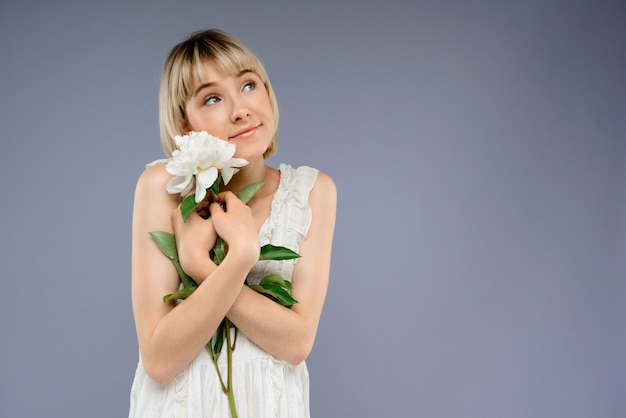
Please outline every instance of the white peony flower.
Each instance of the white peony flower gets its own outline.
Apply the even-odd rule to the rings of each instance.
[[[166,165],[166,170],[173,176],[165,187],[170,194],[187,194],[195,186],[195,200],[197,204],[206,197],[206,190],[212,186],[220,171],[224,184],[227,184],[240,167],[247,165],[249,161],[239,158],[232,158],[236,149],[235,145],[204,132],[191,132],[187,135],[174,137],[178,148],[173,153]]]

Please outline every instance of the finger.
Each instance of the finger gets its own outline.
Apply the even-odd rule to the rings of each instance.
[[[193,214],[194,216],[195,212],[190,213],[186,221],[183,220],[182,214],[180,208],[176,208],[176,209],[172,211],[171,219],[172,225],[175,231],[182,229],[186,223],[191,223],[193,219]]]
[[[228,202],[232,202],[236,199],[237,200],[239,200],[235,194],[233,192],[229,191],[227,191],[220,193],[218,196],[220,201],[228,203]]]
[[[221,214],[225,212],[225,205],[222,203],[216,202],[214,202],[209,205],[209,210],[211,214],[211,216],[213,216]]]
[[[225,192],[221,197],[220,195],[221,201],[225,203],[226,209],[227,211],[232,208],[239,208],[247,206],[233,193],[231,192]]]

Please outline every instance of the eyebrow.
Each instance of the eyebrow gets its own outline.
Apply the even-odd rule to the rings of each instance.
[[[195,97],[200,91],[204,89],[212,86],[215,85],[215,82],[206,82],[208,83],[204,83],[197,88],[192,95],[192,97]],[[245,74],[253,72],[252,70],[248,69],[244,69],[235,75],[236,78],[239,78],[245,75]]]

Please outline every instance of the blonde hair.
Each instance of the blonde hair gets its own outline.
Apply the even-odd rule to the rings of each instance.
[[[224,74],[237,74],[244,70],[252,71],[261,79],[267,91],[274,115],[276,130],[271,142],[264,154],[265,159],[276,152],[279,113],[276,98],[268,76],[260,60],[243,44],[222,31],[213,29],[194,33],[171,50],[164,64],[159,93],[159,119],[161,143],[168,158],[176,148],[174,137],[186,133],[187,121],[185,110],[186,103],[192,93],[192,89],[196,81],[205,82],[203,65],[208,62],[214,65],[218,71]]]

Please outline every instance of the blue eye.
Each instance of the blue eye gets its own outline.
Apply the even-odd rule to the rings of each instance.
[[[221,100],[219,97],[215,96],[210,96],[206,98],[203,103],[206,105],[212,105],[217,103]]]
[[[242,89],[244,92],[247,91],[251,91],[255,89],[257,85],[258,84],[254,81],[249,81],[244,84]]]

